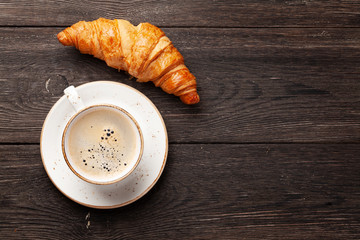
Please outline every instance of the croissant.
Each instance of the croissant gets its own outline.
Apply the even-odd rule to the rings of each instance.
[[[165,35],[163,31],[157,27],[149,23],[141,23],[137,26],[132,25],[129,21],[119,19],[111,20],[100,18],[91,22],[81,21],[65,29],[57,35],[58,40],[65,46],[75,46],[81,53],[88,54],[105,61],[108,66],[121,70],[126,71],[140,82],[145,82],[152,81],[156,87],[160,87],[166,92],[180,97],[181,101],[187,104],[194,104],[198,103],[200,99],[196,87],[196,82],[195,78],[184,64],[183,56],[179,52]]]

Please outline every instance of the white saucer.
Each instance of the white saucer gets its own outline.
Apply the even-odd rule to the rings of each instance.
[[[144,139],[144,147],[143,156],[137,168],[125,179],[117,183],[109,185],[97,185],[91,184],[77,177],[68,167],[63,156],[61,146],[61,137],[66,124],[75,111],[65,96],[61,97],[52,108],[46,118],[42,130],[40,144],[42,160],[46,171],[53,184],[66,196],[72,200],[87,207],[107,209],[119,207],[126,205],[135,201],[147,193],[155,184],[162,173],[167,159],[168,147],[167,131],[163,120],[159,112],[155,106],[148,98],[138,91],[133,88],[126,85],[115,82],[105,81],[98,81],[89,83],[76,87],[77,92],[86,106],[97,104],[110,104],[118,106],[129,112],[137,121],[143,131]]]

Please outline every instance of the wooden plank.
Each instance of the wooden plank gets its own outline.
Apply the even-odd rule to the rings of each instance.
[[[187,65],[197,78],[201,100],[200,104],[193,106],[187,106],[181,103],[177,97],[169,95],[154,87],[152,83],[144,84],[129,80],[129,75],[108,67],[105,63],[90,56],[80,54],[77,50],[60,45],[55,36],[62,28],[0,28],[0,52],[0,80],[1,84],[0,103],[0,142],[19,142],[38,143],[43,120],[53,104],[57,101],[61,94],[48,92],[45,86],[47,80],[59,74],[65,76],[70,84],[77,86],[83,83],[99,80],[108,80],[122,82],[134,87],[142,92],[152,100],[163,115],[168,130],[170,142],[186,143],[191,142],[331,142],[360,142],[360,86],[359,79],[360,29],[291,29],[200,29],[164,28],[165,32],[184,56]]]
[[[268,145],[244,144],[240,145],[210,144],[171,144],[169,148],[169,157],[163,175],[153,189],[141,199],[131,205],[113,210],[94,210],[79,205],[67,199],[52,185],[42,166],[38,145],[0,145],[0,235],[5,239],[81,239],[85,238],[98,239],[133,239],[141,237],[148,239],[286,239],[356,239],[360,237],[359,205],[360,201],[360,176],[358,172],[360,149],[359,144],[272,144]],[[89,214],[90,224],[89,229],[85,218]]]
[[[0,25],[5,26],[67,26],[81,20],[92,20],[102,17],[111,19],[118,18],[126,19],[135,24],[146,21],[159,26],[168,26],[243,27],[341,27],[359,27],[360,2],[355,0],[343,1],[334,0],[326,1],[296,0],[267,1],[251,0],[195,1],[190,0],[176,1],[157,1],[153,0],[141,1],[115,1],[111,0],[101,1],[36,1],[22,0],[14,1],[6,0],[0,3]]]

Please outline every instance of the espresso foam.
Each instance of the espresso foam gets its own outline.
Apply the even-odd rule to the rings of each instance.
[[[136,152],[139,148],[139,144],[136,139],[139,134],[135,124],[119,110],[108,107],[95,107],[80,114],[70,125],[67,134],[67,144],[66,144],[69,160],[76,172],[89,179],[96,181],[111,181],[119,177],[133,167],[137,160]]]

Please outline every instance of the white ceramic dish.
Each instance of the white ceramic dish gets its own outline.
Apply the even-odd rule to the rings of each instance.
[[[63,131],[70,118],[75,114],[75,110],[65,96],[61,97],[52,108],[46,118],[42,129],[40,145],[43,164],[48,175],[55,186],[66,196],[72,200],[87,207],[107,209],[120,207],[133,202],[145,195],[155,184],[161,175],[166,163],[168,148],[168,143],[166,127],[160,113],[152,102],[140,92],[129,86],[115,82],[103,81],[98,81],[80,85],[76,89],[85,106],[100,104],[110,104],[121,107],[130,113],[138,122],[143,132],[144,140],[144,149],[142,158],[138,166],[128,177],[121,181],[110,185],[99,185],[91,184],[81,179],[72,172],[68,167],[62,154],[61,141]]]

